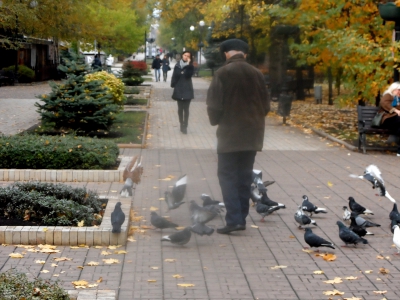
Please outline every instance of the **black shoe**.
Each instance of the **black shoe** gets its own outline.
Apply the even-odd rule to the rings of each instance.
[[[187,127],[185,126],[183,126],[181,130],[181,131],[183,134],[187,134]]]
[[[229,234],[230,232],[237,231],[241,231],[246,229],[246,227],[245,225],[237,224],[239,225],[234,225],[228,226],[228,225],[224,227],[220,228],[217,229],[217,233],[222,234]]]

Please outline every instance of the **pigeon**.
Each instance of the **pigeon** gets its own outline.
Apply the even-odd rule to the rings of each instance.
[[[358,214],[369,214],[373,215],[374,214],[371,210],[367,209],[356,202],[353,197],[350,197],[348,198],[349,202],[349,206],[352,211],[357,213]]]
[[[398,223],[400,223],[400,213],[399,213],[397,208],[397,204],[395,203],[393,206],[393,208],[389,215],[390,220],[394,220]]]
[[[214,233],[214,229],[207,226],[207,225],[201,223],[197,223],[191,226],[192,233],[193,232],[202,236],[205,234],[209,236]]]
[[[163,217],[159,216],[155,211],[151,212],[151,224],[155,227],[160,229],[171,228],[175,228],[179,226],[179,225],[176,224]]]
[[[182,202],[183,199],[185,194],[187,182],[187,177],[186,175],[182,175],[177,181],[173,187],[172,192],[166,191],[165,194],[165,200],[168,206],[168,210],[167,211],[178,208],[181,205],[186,202]]]
[[[264,188],[276,182],[274,181],[262,181],[262,172],[261,170],[253,169],[252,178],[254,184],[260,192],[264,191]]]
[[[196,204],[195,200],[191,200],[190,203],[190,207],[192,224],[196,224],[198,223],[205,224],[215,218],[221,211],[221,207],[218,205],[209,205],[205,207],[202,207]]]
[[[143,172],[143,168],[141,165],[141,161],[142,157],[139,158],[135,157],[131,160],[132,161],[128,163],[123,172],[123,180],[125,180],[126,182],[127,177],[131,179],[133,183],[139,184],[141,179],[141,176]]]
[[[189,242],[191,237],[191,227],[186,227],[186,228],[182,230],[177,232],[170,235],[163,236],[161,240],[162,241],[168,241],[172,243],[173,244],[183,245]]]
[[[397,250],[396,256],[397,255],[400,253],[400,230],[399,225],[394,225],[393,231],[393,242]]]
[[[261,200],[258,200],[256,206],[256,212],[262,216],[262,219],[259,221],[264,222],[265,220],[264,221],[265,216],[266,216],[279,209],[279,207],[277,206],[269,206],[261,203]]]
[[[344,213],[343,214],[343,219],[344,221],[348,221],[350,220],[351,212],[349,211],[347,206],[343,206]]]
[[[303,195],[302,209],[304,212],[309,213],[310,218],[314,212],[316,214],[321,213],[327,213],[326,209],[324,208],[320,208],[311,203],[306,195]]]
[[[351,217],[351,223],[349,227],[348,228],[355,233],[360,237],[363,237],[368,234],[368,231],[364,228],[358,225],[357,224],[354,218],[355,217]]]
[[[341,221],[337,221],[336,225],[337,224],[339,228],[339,236],[342,241],[346,244],[346,247],[349,244],[354,244],[355,246],[359,243],[368,244],[368,241],[365,239],[359,236],[354,232],[345,226]]]
[[[355,178],[359,178],[365,180],[366,180],[372,183],[372,187],[373,189],[378,188],[379,190],[379,196],[384,196],[394,203],[396,202],[396,200],[390,196],[385,187],[383,177],[382,179],[381,173],[377,166],[373,165],[369,165],[365,170],[363,175],[358,175],[350,174],[350,177]]]
[[[112,228],[112,233],[120,233],[121,231],[121,227],[125,220],[125,213],[122,211],[121,206],[121,202],[117,202],[115,206],[114,210],[111,214],[111,220]]]
[[[313,220],[305,214],[304,213],[302,210],[301,206],[299,206],[299,208],[295,214],[294,217],[297,223],[300,223],[299,228],[302,228],[303,225],[307,225],[311,224],[317,226],[316,221]]]
[[[203,207],[211,205],[218,205],[222,207],[225,207],[225,204],[216,200],[213,200],[210,196],[206,194],[202,194],[201,197],[201,198],[203,201]]]
[[[125,183],[120,193],[121,196],[126,198],[130,196],[132,196],[132,191],[133,183],[132,179],[128,177],[125,181]]]
[[[355,219],[356,224],[364,228],[373,227],[379,227],[382,225],[375,223],[371,222],[367,220],[366,220],[360,216],[355,212],[352,212],[350,217]]]
[[[330,242],[318,236],[312,232],[311,228],[306,228],[305,230],[304,239],[307,244],[311,247],[315,247],[317,248],[322,247],[326,247],[330,248],[335,249],[334,245]]]

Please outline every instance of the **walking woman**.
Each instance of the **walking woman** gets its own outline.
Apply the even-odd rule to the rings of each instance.
[[[189,108],[191,100],[194,98],[194,93],[193,89],[192,78],[194,71],[191,52],[185,51],[181,55],[182,59],[176,63],[171,80],[171,86],[174,90],[172,95],[172,99],[176,100],[178,105],[178,113],[180,125],[180,130],[182,133],[187,134],[187,130],[189,115]]]

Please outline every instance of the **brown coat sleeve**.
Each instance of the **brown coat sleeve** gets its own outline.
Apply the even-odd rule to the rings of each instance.
[[[387,119],[397,115],[394,111],[395,107],[396,109],[400,109],[400,106],[394,107],[392,105],[394,98],[391,94],[387,93],[388,94],[383,95],[380,101],[380,108],[379,112],[380,112],[384,111],[385,113],[382,118],[382,123]]]
[[[207,106],[207,111],[209,119],[211,125],[214,126],[219,124],[219,121],[223,114],[223,89],[222,84],[217,74],[215,74],[209,87],[207,94],[207,98],[206,102]]]

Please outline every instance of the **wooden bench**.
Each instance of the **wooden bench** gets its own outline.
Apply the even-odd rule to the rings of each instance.
[[[357,105],[358,123],[358,135],[359,133],[358,142],[358,148],[359,150],[363,149],[363,153],[366,154],[366,135],[379,134],[390,134],[388,129],[379,128],[375,128],[371,127],[372,120],[380,108],[373,106],[363,106]]]

